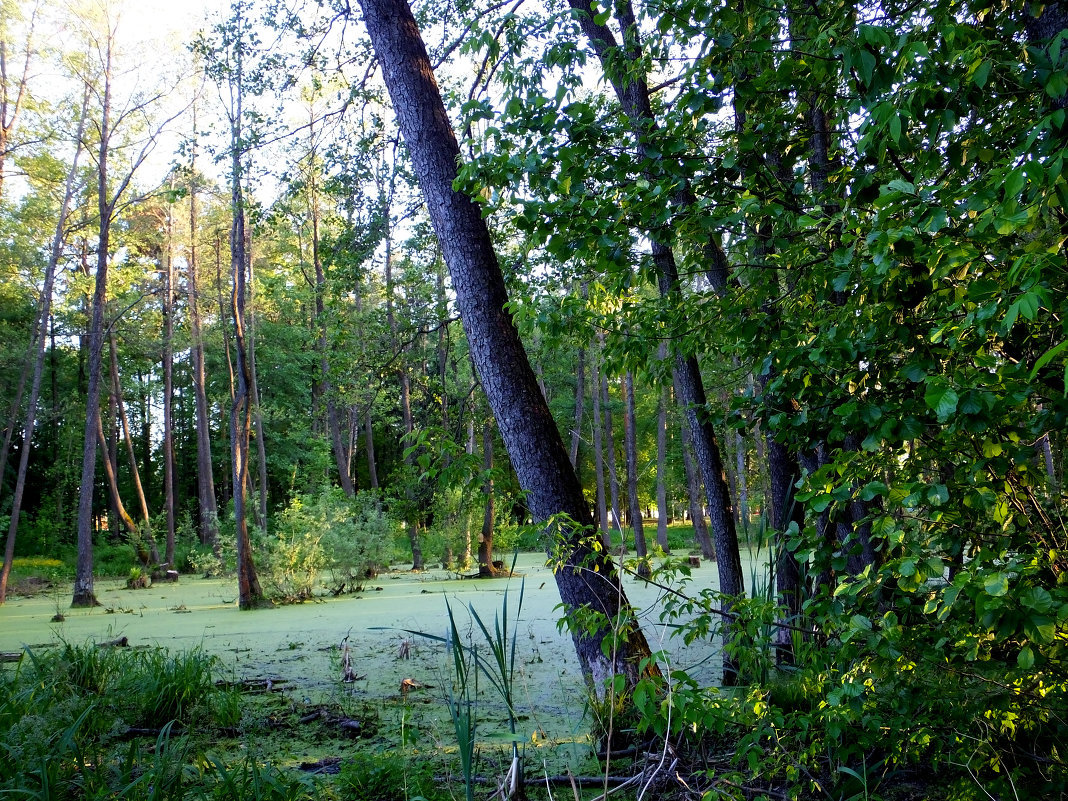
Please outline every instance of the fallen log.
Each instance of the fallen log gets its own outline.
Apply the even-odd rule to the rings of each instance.
[[[24,653],[22,650],[17,652],[0,652],[0,663],[13,663],[18,662],[21,660]]]
[[[281,690],[281,685],[285,684],[287,680],[280,678],[274,678],[267,677],[263,678],[250,678],[233,681],[223,680],[219,680],[215,683],[217,687],[225,689],[237,689],[241,691],[253,694],[264,693]]]
[[[341,758],[336,756],[329,756],[321,759],[315,762],[303,762],[299,766],[302,771],[320,775],[334,775],[340,773],[341,763]]]

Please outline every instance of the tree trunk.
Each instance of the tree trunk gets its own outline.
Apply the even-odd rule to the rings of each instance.
[[[472,561],[472,539],[471,535],[472,519],[471,503],[464,503],[463,552],[461,558],[460,567],[464,570],[468,569]],[[473,415],[469,411],[467,426],[467,435],[466,452],[469,457],[475,453],[475,431]]]
[[[164,376],[163,421],[164,495],[164,505],[166,522],[165,551],[164,563],[173,570],[175,559],[175,488],[173,434],[173,318],[174,296],[173,235],[173,209],[168,206],[167,221],[167,237],[165,261],[163,312],[164,323],[163,340],[163,368]]]
[[[369,483],[371,488],[376,489],[380,488],[377,474],[373,430],[370,406],[368,406],[365,415],[364,427],[365,437],[365,449],[368,463],[369,477]]]
[[[694,528],[695,539],[701,551],[703,557],[708,560],[715,560],[716,554],[709,533],[703,506],[699,474],[695,467],[691,453],[692,449],[692,440],[688,421],[684,416],[681,422],[681,444],[687,487],[688,502],[691,520]],[[681,399],[676,395],[678,403],[682,405]]]
[[[645,672],[655,670],[647,643],[634,618],[612,562],[589,547],[586,538],[595,525],[574,470],[507,308],[508,296],[487,225],[477,204],[454,189],[459,152],[416,21],[404,0],[360,0],[364,18],[405,141],[451,276],[456,298],[474,362],[532,514],[561,534],[560,561],[555,576],[563,604],[570,610],[585,608],[604,615],[604,624],[593,630],[576,626],[573,636],[583,674],[600,695],[612,677],[622,675],[631,687],[639,680],[641,660],[646,660]],[[615,625],[611,647],[602,652],[601,643]]]
[[[601,372],[601,388],[604,404],[605,427],[604,431],[609,481],[609,490],[613,522],[616,528],[622,533],[622,523],[620,513],[620,488],[616,463],[616,455],[613,420],[607,375]],[[623,542],[625,548],[625,538]]]
[[[264,429],[257,372],[256,349],[256,313],[251,241],[251,232],[246,226],[245,235],[245,256],[247,269],[249,299],[252,307],[248,315],[249,324],[248,357],[249,396],[251,400],[257,457],[258,479],[259,488],[257,505],[255,509],[257,526],[266,534],[267,528],[267,508],[268,480],[266,462]]]
[[[188,310],[191,340],[191,362],[196,421],[196,443],[198,510],[198,536],[201,543],[218,552],[218,512],[216,503],[211,448],[210,409],[206,392],[206,375],[204,345],[200,322],[197,262],[197,179],[194,150],[189,190],[190,202],[189,218],[190,234],[187,264],[188,271],[187,282]]]
[[[735,431],[735,445],[738,509],[739,507],[738,518],[743,531],[747,529],[750,523],[748,488],[746,448],[746,441],[741,431]]]
[[[569,454],[570,461],[577,471],[578,467],[578,458],[583,424],[585,392],[585,347],[580,347],[577,352],[575,407],[574,426],[571,433],[571,442]]]
[[[241,160],[242,144],[242,116],[243,66],[239,50],[236,73],[232,87],[235,91],[236,108],[231,110],[231,204],[232,222],[230,236],[231,270],[231,311],[234,328],[235,384],[230,416],[232,483],[236,532],[239,609],[257,608],[262,602],[263,596],[252,556],[247,517],[248,483],[248,459],[251,422],[251,375],[245,338],[246,271],[247,265],[244,204],[241,180],[243,175]]]
[[[417,504],[415,460],[415,454],[409,450],[414,432],[414,424],[411,407],[410,390],[410,380],[407,361],[407,348],[401,345],[398,333],[398,326],[394,310],[394,287],[392,266],[392,232],[388,231],[386,236],[385,257],[386,306],[387,322],[390,331],[392,348],[398,359],[398,374],[402,420],[404,428],[406,453],[404,457],[404,462],[407,468],[406,485],[407,517],[406,526],[412,554],[412,571],[422,571],[425,565],[421,548],[421,516]],[[389,215],[388,205],[385,213]]]
[[[125,405],[119,381],[117,351],[113,331],[109,331],[110,368],[113,395],[122,429],[133,482],[142,514],[142,530],[134,532],[148,545],[148,560],[142,559],[145,564],[159,564],[159,555],[155,540],[151,530],[151,519],[135,455],[129,421],[125,409]],[[117,484],[114,488],[114,495],[116,499],[116,508],[120,507]],[[117,471],[117,460],[112,459],[112,468]]]
[[[136,522],[129,513],[122,501],[117,481],[117,466],[109,452],[113,448],[103,428],[102,417],[98,415],[97,421],[98,425],[96,439],[100,446],[102,459],[109,495],[114,507],[117,519],[126,530],[137,553],[138,559],[144,566],[148,566],[151,556],[144,548],[140,538],[140,532]]]
[[[644,534],[642,512],[638,496],[637,453],[636,438],[636,416],[633,379],[633,372],[627,371],[624,380],[624,424],[629,518],[634,538],[637,561],[637,574],[643,578],[650,578],[651,571]]]
[[[604,462],[601,405],[600,348],[595,346],[591,350],[593,357],[591,361],[591,381],[593,408],[593,443],[594,455],[597,516],[602,537],[606,549],[611,549],[611,539],[607,516],[606,491],[604,473]]]
[[[312,259],[315,275],[315,314],[318,331],[318,347],[320,358],[320,376],[318,395],[326,399],[326,424],[340,484],[346,495],[351,499],[355,494],[355,488],[349,469],[349,457],[342,441],[338,413],[330,377],[329,349],[329,329],[325,310],[326,280],[320,252],[320,222],[321,212],[316,180],[316,152],[313,144],[309,156],[308,181],[308,206],[312,227]],[[314,121],[309,126],[309,140],[314,143]]]
[[[51,316],[51,307],[56,269],[62,253],[66,222],[73,193],[81,147],[81,141],[88,109],[89,87],[86,87],[75,140],[77,146],[67,175],[63,199],[60,207],[48,263],[46,267],[41,293],[36,350],[33,361],[33,376],[23,428],[24,434],[12,503],[10,522],[5,546],[3,567],[0,571],[0,604],[5,602],[9,575],[13,559],[22,500],[25,487],[29,455],[35,423],[35,416],[42,380],[44,357],[44,333]],[[0,479],[4,475],[0,469]]]
[[[35,325],[31,335],[31,339],[22,368],[14,399],[11,404],[11,409],[4,432],[4,439],[0,456],[0,499],[2,494],[11,444],[14,433],[21,410],[23,394],[34,363],[34,357],[39,346],[43,347],[43,331],[39,327],[39,321],[35,321]]]
[[[77,533],[77,557],[72,602],[72,607],[88,607],[99,604],[94,594],[92,541],[93,509],[93,497],[95,478],[97,430],[102,428],[99,409],[108,267],[109,263],[110,229],[113,206],[109,201],[108,170],[109,140],[111,133],[111,56],[112,38],[108,36],[104,57],[99,150],[97,162],[97,187],[99,223],[96,272],[89,327],[89,353],[87,367],[86,415],[83,446],[83,456],[79,499]]]
[[[492,422],[488,420],[483,424],[483,467],[484,477],[483,484],[484,508],[483,525],[479,536],[478,559],[478,573],[480,577],[496,577],[497,572],[493,565],[493,543],[495,510],[494,506],[493,465],[493,429]]]
[[[686,406],[695,452],[708,496],[708,507],[718,560],[720,591],[726,596],[741,596],[745,591],[735,523],[718,442],[711,421],[707,418],[705,390],[696,357],[675,353],[675,364],[678,375],[677,388]],[[646,143],[657,127],[652,111],[648,83],[641,67],[643,55],[638,37],[639,29],[629,0],[617,3],[614,10],[623,35],[623,47],[618,47],[612,31],[598,20],[590,0],[569,0],[578,22],[600,61],[605,75],[612,84],[635,135],[638,156],[647,160],[654,175],[663,169],[661,157],[647,154]],[[667,300],[680,293],[680,284],[675,258],[670,246],[671,231],[650,225],[647,229],[661,296]],[[725,654],[723,683],[732,684],[736,679],[736,669]],[[724,627],[724,638],[730,638],[728,627]]]
[[[671,400],[671,393],[670,386],[666,384],[662,387],[657,422],[657,506],[658,510],[657,531],[657,543],[666,554],[670,552],[667,533],[667,528],[669,517],[669,509],[667,495],[667,479],[666,475],[667,461],[666,457],[667,447],[667,410]],[[661,347],[661,358],[666,357],[666,348]]]

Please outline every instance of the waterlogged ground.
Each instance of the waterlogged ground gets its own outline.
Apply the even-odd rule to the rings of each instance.
[[[96,591],[102,606],[87,610],[69,609],[70,588],[29,598],[13,597],[0,609],[0,651],[47,647],[62,640],[73,643],[100,642],[126,636],[131,647],[201,648],[220,659],[222,676],[236,680],[268,679],[294,705],[329,703],[370,706],[398,726],[417,724],[447,740],[451,725],[442,699],[450,683],[450,659],[443,644],[407,632],[416,631],[444,637],[448,631],[447,601],[451,605],[462,635],[482,644],[481,634],[471,625],[470,605],[493,631],[493,617],[502,614],[506,596],[509,633],[516,636],[516,692],[526,739],[567,748],[586,741],[585,692],[570,637],[557,630],[559,596],[551,573],[539,554],[520,554],[516,568],[522,577],[487,580],[463,579],[444,571],[386,573],[374,579],[363,593],[253,611],[237,610],[235,581],[184,576],[176,583],[159,583],[145,590],[128,590],[122,581],[98,581]],[[641,609],[644,629],[654,651],[664,649],[676,665],[707,684],[718,682],[718,655],[707,641],[687,648],[658,619],[662,591],[630,577],[623,584],[632,602]],[[688,593],[717,585],[716,565],[707,561],[693,571]],[[483,733],[503,724],[503,709],[487,698]],[[356,681],[342,683],[342,642],[346,637]],[[419,686],[402,696],[401,682],[412,680]]]

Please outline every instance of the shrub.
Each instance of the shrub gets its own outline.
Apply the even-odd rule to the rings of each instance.
[[[279,599],[305,600],[311,597],[322,574],[326,572],[326,581],[335,593],[360,589],[364,581],[386,567],[394,553],[391,544],[394,525],[382,508],[379,495],[365,490],[349,500],[340,488],[325,488],[315,495],[295,497],[277,519],[273,535],[267,538],[265,580]]]

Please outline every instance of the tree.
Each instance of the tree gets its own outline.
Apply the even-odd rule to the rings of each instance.
[[[75,191],[79,157],[82,151],[82,137],[87,116],[90,93],[87,85],[85,91],[74,137],[75,149],[67,175],[41,292],[38,330],[31,388],[23,429],[24,433],[12,505],[10,524],[5,546],[3,567],[0,571],[0,604],[5,602],[9,576],[13,558],[30,453],[43,372],[45,349],[45,330],[51,316],[52,300],[56,271],[61,255],[66,232],[69,207]]]
[[[187,303],[191,342],[191,367],[196,419],[196,464],[198,508],[198,532],[201,543],[211,546],[214,550],[218,550],[218,518],[211,451],[210,408],[207,397],[204,339],[202,331],[198,268],[198,191],[201,179],[196,170],[196,104],[192,108],[194,139],[191,145],[188,192],[189,200],[189,239],[187,255]]]
[[[101,8],[100,17],[91,24],[89,35],[99,74],[84,76],[97,100],[99,116],[94,122],[98,146],[96,159],[98,232],[97,241],[97,258],[88,337],[86,408],[77,531],[78,553],[72,607],[96,605],[93,589],[92,556],[93,498],[97,438],[101,425],[99,405],[108,273],[111,247],[111,227],[135,174],[155,144],[159,133],[169,120],[159,122],[148,120],[149,109],[160,99],[162,92],[137,95],[122,104],[113,115],[114,63],[117,38],[117,24],[107,8]],[[135,146],[132,158],[117,180],[111,173],[109,159],[116,144],[114,140],[123,128],[139,126],[139,145]]]
[[[575,629],[574,638],[584,675],[602,693],[607,679],[622,674],[633,684],[639,678],[641,660],[649,656],[648,644],[633,619],[628,619],[626,598],[610,560],[591,548],[588,536],[594,524],[576,475],[507,308],[507,294],[488,228],[473,200],[452,188],[457,176],[458,144],[448,119],[417,24],[404,0],[362,0],[363,17],[391,97],[392,104],[449,270],[472,357],[532,514],[540,522],[555,521],[562,534],[562,557],[556,578],[562,601],[570,609],[587,607],[604,615],[604,621],[593,630]],[[601,644],[613,625],[623,627],[617,632],[619,648],[602,651]]]
[[[234,6],[234,13],[231,45],[233,54],[232,72],[227,75],[232,104],[228,111],[230,130],[230,195],[231,225],[229,241],[230,253],[231,300],[230,308],[234,339],[234,394],[230,414],[230,432],[233,498],[236,528],[239,602],[240,609],[250,609],[260,605],[263,596],[252,555],[247,516],[249,477],[248,459],[252,417],[251,374],[246,336],[246,284],[249,265],[243,185],[244,174],[243,155],[247,144],[243,134],[243,104],[245,89],[244,63],[248,32],[243,2]]]

